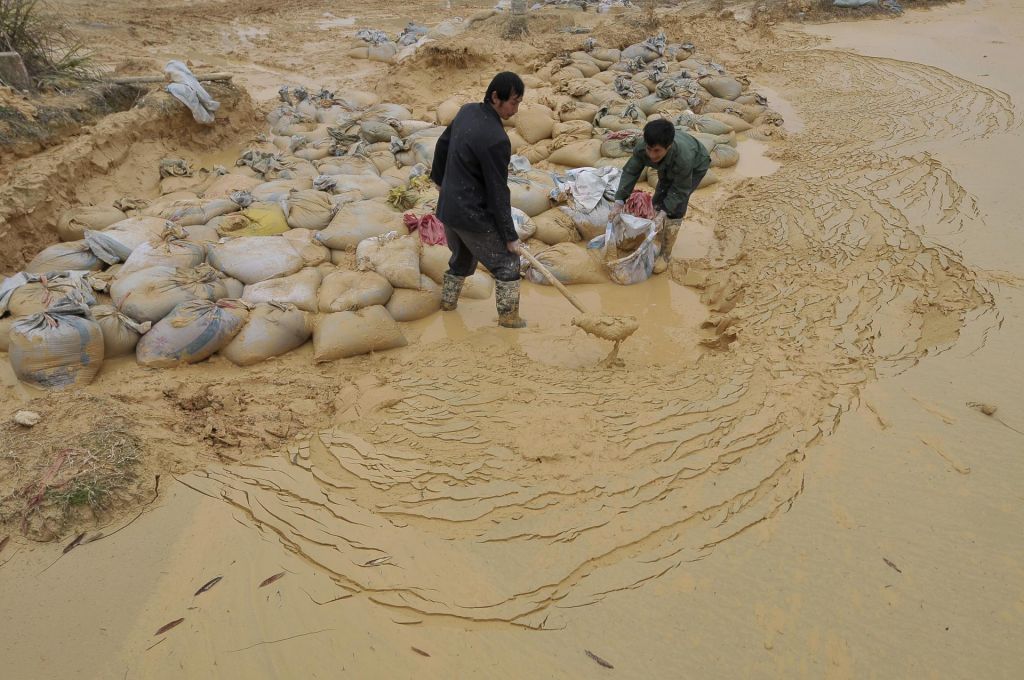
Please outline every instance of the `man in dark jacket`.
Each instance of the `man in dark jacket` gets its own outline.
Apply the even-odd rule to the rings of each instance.
[[[520,279],[519,240],[511,215],[510,192],[507,184],[511,145],[502,123],[517,112],[525,90],[522,80],[515,73],[503,72],[495,76],[488,87],[483,102],[464,105],[436,144],[431,176],[440,193],[436,212],[444,227],[449,248],[452,252],[442,289],[442,310],[455,310],[465,278],[474,272],[479,261],[495,277],[498,324],[504,327],[521,328],[527,324],[519,316]]]
[[[612,212],[613,219],[622,211],[625,200],[629,198],[645,166],[653,168],[658,171],[658,181],[653,200],[654,207],[657,212],[655,220],[661,223],[661,254],[655,264],[655,273],[663,272],[669,263],[672,251],[682,220],[686,213],[690,196],[697,188],[710,167],[710,156],[704,146],[694,137],[684,132],[676,130],[669,120],[660,119],[648,123],[643,130],[643,139],[637,145],[622,171],[618,189],[615,196],[616,202]]]

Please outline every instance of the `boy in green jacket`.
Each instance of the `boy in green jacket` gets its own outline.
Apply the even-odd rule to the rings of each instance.
[[[658,182],[652,201],[657,213],[655,221],[661,224],[661,253],[655,264],[654,273],[661,273],[668,267],[671,254],[682,220],[686,213],[690,196],[699,185],[710,167],[710,155],[698,140],[685,132],[677,131],[669,120],[659,119],[646,124],[643,131],[643,140],[637,144],[630,158],[623,168],[611,216],[615,217],[622,212],[624,204],[631,194],[644,167],[652,167],[658,171]]]

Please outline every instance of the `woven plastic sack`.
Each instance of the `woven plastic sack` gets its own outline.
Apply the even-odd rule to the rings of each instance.
[[[397,323],[382,306],[371,306],[352,312],[339,312],[324,315],[314,332],[313,338],[314,348],[314,360],[319,363],[368,353],[406,346],[408,343]]]
[[[61,388],[89,384],[100,370],[104,356],[104,343],[101,328],[91,317],[87,305],[66,298],[46,311],[15,321],[9,332],[9,358],[15,374],[19,380],[40,388]]]
[[[208,249],[208,261],[212,266],[247,285],[270,279],[293,274],[302,268],[306,263],[291,241],[283,236],[256,236],[235,238],[222,243],[211,245]]]
[[[142,366],[157,367],[170,367],[178,365],[196,363],[207,358],[225,346],[241,329],[248,317],[248,305],[238,300],[225,299],[214,302],[196,300],[179,304],[169,315],[153,326],[149,332],[140,339],[136,349],[137,360]]]
[[[25,266],[25,271],[33,273],[45,273],[59,271],[94,271],[102,269],[103,263],[95,255],[84,240],[79,240],[51,245],[40,252]]]
[[[151,326],[150,322],[139,323],[119,311],[111,305],[98,305],[91,308],[92,314],[94,319],[101,328],[104,344],[104,358],[106,359],[133,354],[141,336],[149,330]]]
[[[252,365],[286,353],[303,345],[312,336],[312,327],[309,315],[293,305],[285,303],[269,302],[255,305],[250,312],[244,327],[219,353],[238,366]]]
[[[253,305],[259,303],[272,302],[292,304],[302,310],[310,312],[317,312],[317,294],[322,278],[320,272],[314,267],[307,267],[294,274],[287,276],[260,282],[246,286],[241,299]]]
[[[657,240],[658,226],[651,220],[623,214],[608,225],[605,233],[596,237],[589,242],[587,248],[601,252],[609,279],[621,285],[630,285],[647,280],[652,274],[655,261],[660,250]],[[642,239],[637,247],[625,256],[617,257],[617,247],[629,241],[635,241]],[[614,244],[616,249],[612,251],[607,244]]]

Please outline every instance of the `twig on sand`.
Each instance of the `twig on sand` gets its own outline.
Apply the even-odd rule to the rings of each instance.
[[[254,647],[266,644],[273,644],[290,640],[335,630],[333,628],[329,628],[300,634],[276,640],[265,641],[261,641],[240,649],[228,650],[228,653],[233,653],[243,651],[245,651]]]

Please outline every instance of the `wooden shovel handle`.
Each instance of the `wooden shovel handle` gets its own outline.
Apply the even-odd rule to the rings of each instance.
[[[578,310],[584,314],[591,314],[574,295],[540,262],[523,246],[519,248],[519,253],[529,261],[531,265],[539,271],[548,281],[552,285]]]

